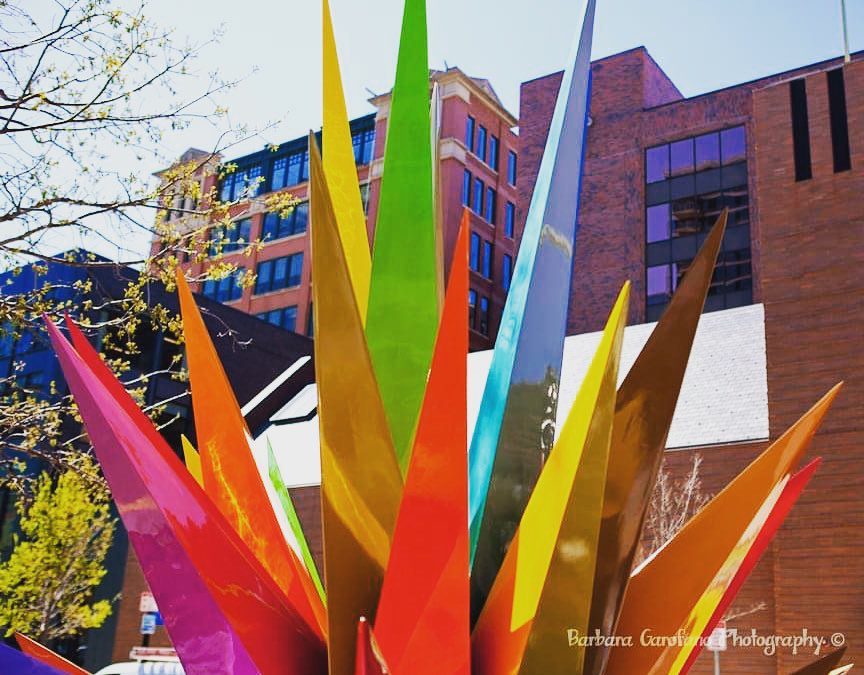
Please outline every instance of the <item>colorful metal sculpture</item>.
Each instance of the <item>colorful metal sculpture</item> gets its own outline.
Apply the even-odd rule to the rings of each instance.
[[[699,319],[727,219],[724,212],[620,388],[616,384],[629,296],[626,280],[566,423],[556,439],[554,424],[573,253],[590,79],[590,51],[595,1],[587,0],[573,58],[565,71],[471,445],[467,453],[466,352],[468,212],[464,216],[443,301],[437,175],[437,90],[430,110],[423,0],[406,0],[399,60],[390,116],[373,264],[370,273],[329,9],[323,0],[326,160],[310,134],[310,199],[325,579],[322,585],[291,499],[270,449],[265,477],[252,456],[249,434],[185,279],[178,277],[200,457],[184,438],[185,468],[68,317],[71,344],[50,321],[48,331],[129,535],[187,673],[322,675],[502,675],[686,673],[699,648],[569,646],[567,633],[638,634],[647,627],[658,633],[704,637],[718,621],[816,469],[816,461],[796,473],[796,467],[838,390],[833,389],[640,568],[631,568]],[[0,668],[37,674],[59,672],[54,654],[25,643],[36,660],[0,645]],[[265,483],[291,526],[282,531]]]

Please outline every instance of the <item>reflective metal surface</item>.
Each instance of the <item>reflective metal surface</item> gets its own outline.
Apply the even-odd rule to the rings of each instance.
[[[407,468],[413,436],[424,394],[439,318],[439,295],[433,196],[432,152],[430,140],[429,75],[426,23],[426,0],[406,0],[395,80],[389,109],[386,144],[374,240],[372,269],[366,330],[369,348],[399,463],[403,473]]]
[[[662,548],[632,575],[625,597],[616,633],[620,635],[639,635],[646,629],[657,635],[673,635],[682,627],[692,608],[703,594],[777,484],[794,470],[839,390],[838,384],[715,497]],[[646,644],[636,641],[633,646],[612,648],[606,671],[608,675],[667,672],[679,650],[677,646]]]
[[[309,675],[325,672],[324,646],[305,623],[174,454],[143,414],[135,408],[132,400],[83,336],[79,336],[77,353],[50,321],[47,328],[66,380],[74,396],[133,547],[165,620],[166,627],[188,673],[241,673],[276,672],[287,666]]]
[[[724,210],[674,295],[671,302],[628,373],[618,392],[606,483],[598,555],[591,611],[590,634],[613,635],[656,479],[702,309],[710,286],[716,259],[724,236],[727,214]],[[609,646],[593,645],[586,652],[585,672],[591,675],[601,675],[608,656]]]
[[[402,480],[350,282],[317,146],[310,134],[310,192],[314,318],[316,327],[315,354],[322,471],[322,504],[326,590],[328,599],[330,675],[345,675],[353,672],[357,619],[362,616],[374,618],[402,492]]]
[[[586,629],[602,497],[603,476],[609,445],[622,338],[627,314],[630,287],[626,284],[611,313],[599,345],[560,435],[539,478],[472,636],[473,672],[477,675],[502,675],[520,672],[530,637],[534,637],[532,649],[547,642],[549,624],[554,624],[562,610],[568,614],[566,627],[584,619]],[[582,654],[573,650],[560,664],[568,672],[575,672],[573,658],[581,665]],[[556,638],[567,646],[566,635],[558,628]],[[557,587],[561,574],[572,575],[571,579]],[[545,672],[545,659],[544,663],[531,672]],[[538,655],[534,654],[531,661],[536,663]]]
[[[468,339],[468,238],[470,231],[470,214],[465,209],[454,253],[444,309],[398,517],[390,556],[375,623],[375,633],[392,673],[399,675],[467,675],[470,670],[469,582],[469,547],[467,527],[467,395],[466,390]]]
[[[285,594],[292,605],[322,640],[326,634],[326,613],[307,571],[286,540],[276,518],[251,449],[251,436],[209,334],[183,274],[178,269],[177,288],[183,322],[183,332],[197,439],[205,491]]]
[[[472,546],[472,612],[477,615],[494,580],[542,466],[552,447],[577,223],[579,192],[589,95],[590,59],[595,1],[586,0],[575,52],[564,74],[527,217],[471,445],[469,502]]]
[[[323,161],[337,225],[358,310],[362,321],[366,319],[371,269],[371,256],[364,212],[345,101],[331,16],[328,0],[322,0],[323,40],[323,111],[322,136]]]

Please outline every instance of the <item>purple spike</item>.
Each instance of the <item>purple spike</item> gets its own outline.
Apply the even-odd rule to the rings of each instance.
[[[63,675],[62,672],[50,666],[46,665],[19,651],[0,642],[0,673],[6,674],[25,675]]]

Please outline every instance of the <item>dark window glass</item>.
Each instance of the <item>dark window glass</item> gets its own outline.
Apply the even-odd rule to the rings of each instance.
[[[829,110],[832,144],[834,173],[851,170],[851,162],[844,76],[843,68],[838,68],[827,72],[827,76],[829,103]]]
[[[505,217],[504,232],[506,237],[513,238],[514,234],[515,220],[515,207],[513,203],[508,201],[505,206]]]
[[[263,173],[263,169],[262,165],[258,164],[251,167],[250,168],[247,173],[247,186],[248,196],[253,197],[262,193],[264,188]]]
[[[670,180],[662,181],[646,185],[646,205],[652,205],[669,201],[670,197]]]
[[[223,177],[220,195],[220,200],[224,202],[232,201],[233,187],[235,175],[232,172]]]
[[[471,202],[470,198],[471,196],[471,190],[472,176],[471,172],[465,169],[463,175],[462,198],[462,202],[464,206],[470,206]]]
[[[701,220],[696,197],[689,197],[682,199],[676,200],[671,203],[672,233],[674,237],[685,236],[698,233],[701,229]]]
[[[466,124],[465,143],[469,150],[473,152],[474,148],[475,124],[475,120],[472,116],[468,116],[467,119]]]
[[[478,130],[477,139],[477,144],[475,149],[475,153],[481,161],[486,161],[487,153],[487,131],[484,126],[480,125]]]
[[[496,222],[496,191],[491,187],[487,187],[486,194],[484,217],[489,223],[494,225]]]
[[[246,272],[245,268],[238,268],[238,269],[219,280],[208,279],[203,283],[202,293],[204,296],[222,303],[234,301],[241,298],[243,291],[242,282]]]
[[[646,239],[648,243],[669,239],[671,235],[671,216],[670,205],[667,203],[648,207],[646,214],[647,228]]]
[[[723,202],[722,195],[719,191],[703,194],[696,197],[696,206],[700,222],[700,231],[704,233],[708,231],[713,226],[720,214]]]
[[[737,189],[725,190],[722,197],[722,206],[729,209],[727,229],[733,227],[740,225],[749,225],[749,201],[746,186],[743,186]]]
[[[271,190],[276,190],[280,189],[286,185],[285,181],[287,164],[287,158],[282,157],[277,159],[273,162],[273,166],[271,176]]]
[[[247,218],[236,222],[227,227],[218,226],[211,229],[210,234],[210,242],[209,255],[214,256],[220,253],[230,253],[241,249],[250,243],[251,235],[251,219]]]
[[[715,168],[720,166],[720,140],[719,133],[714,133],[706,134],[695,138],[695,167],[696,171],[701,171],[707,169]]]
[[[303,202],[298,204],[284,217],[280,217],[279,213],[272,212],[265,215],[262,234],[266,241],[270,241],[303,233],[307,230],[308,220],[308,202]]]
[[[476,316],[477,294],[475,290],[469,288],[468,297],[468,310],[469,314],[468,318],[469,324],[469,328],[474,329],[476,324]]]
[[[747,184],[747,167],[745,162],[722,167],[722,188],[728,188],[740,186]]]
[[[674,200],[680,198],[690,196],[695,194],[695,175],[691,173],[686,175],[678,176],[674,177],[670,182],[670,198]]]
[[[807,99],[805,79],[790,81],[790,98],[792,122],[793,151],[795,170],[795,181],[802,181],[812,178]]]
[[[371,129],[353,133],[352,139],[355,161],[358,165],[364,165],[369,164],[372,159],[374,149],[375,135],[375,130]]]
[[[649,148],[646,152],[646,183],[653,183],[666,180],[670,176],[669,169],[669,145],[663,145],[657,147]]]
[[[746,138],[744,125],[727,129],[721,131],[721,152],[723,164],[729,164],[746,160]]]
[[[683,140],[675,142],[670,144],[670,174],[672,177],[694,172],[694,159],[693,138]]]
[[[499,140],[495,135],[490,135],[489,144],[489,156],[488,163],[491,168],[497,171],[498,170],[499,156]]]
[[[276,309],[257,315],[259,318],[263,319],[276,326],[292,331],[296,330],[297,306],[290,306],[288,307]]]
[[[285,185],[295,185],[301,182],[305,179],[305,168],[306,152],[298,152],[290,155],[287,159],[287,171]]]
[[[482,215],[483,210],[484,192],[484,184],[482,180],[475,177],[474,181],[472,199],[472,208],[477,215]]]
[[[259,263],[256,270],[255,294],[259,294],[300,285],[302,274],[303,252]]]
[[[513,262],[512,257],[508,254],[504,254],[502,261],[502,278],[501,280],[502,286],[505,291],[509,290],[510,284],[512,278]]]
[[[470,239],[469,258],[469,268],[475,271],[479,271],[480,267],[480,242],[481,240],[479,234],[475,233],[471,233]]]
[[[517,178],[517,156],[515,152],[509,150],[508,155],[508,165],[507,169],[508,183],[515,186]]]
[[[715,168],[699,172],[695,176],[695,190],[697,194],[702,194],[719,190],[721,186],[721,169]]]
[[[479,324],[478,329],[481,334],[485,335],[489,334],[489,298],[484,296],[480,298],[479,313]]]
[[[486,240],[483,240],[482,270],[481,272],[484,277],[488,279],[492,279],[493,261],[493,247],[492,243]]]

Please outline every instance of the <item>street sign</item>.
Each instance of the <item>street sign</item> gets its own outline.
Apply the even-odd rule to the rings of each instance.
[[[139,611],[143,613],[154,613],[159,611],[153,594],[149,592],[142,592],[140,596],[139,605]]]
[[[726,624],[724,620],[721,620],[714,629],[709,636],[706,645],[707,651],[716,652],[726,651],[727,647],[727,641]]]
[[[156,613],[143,613],[141,618],[140,633],[143,635],[151,635],[155,634],[157,624],[156,619]]]

